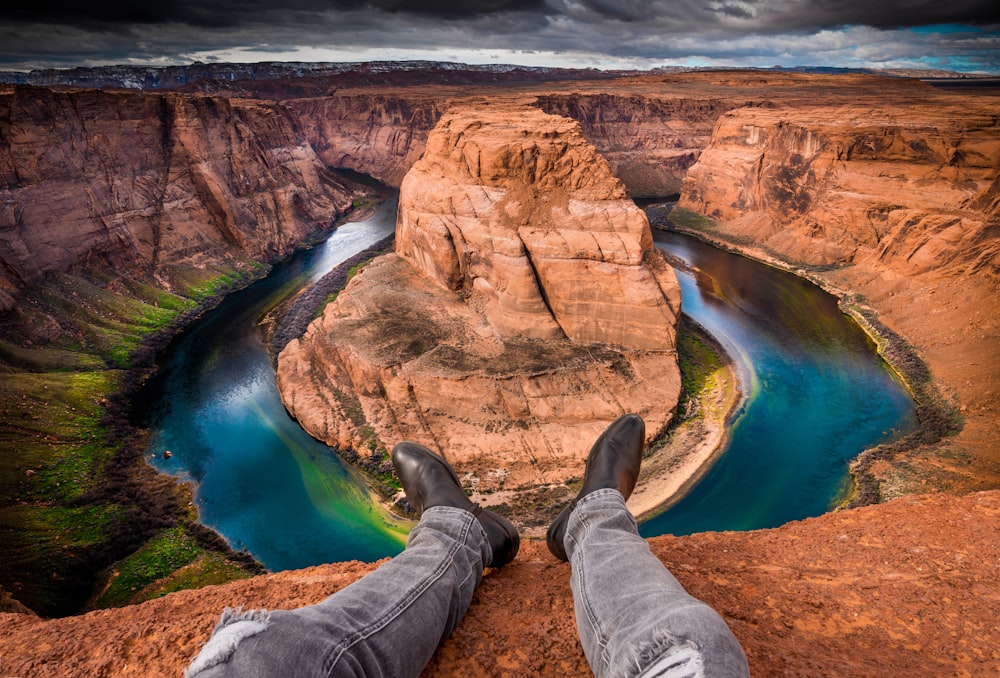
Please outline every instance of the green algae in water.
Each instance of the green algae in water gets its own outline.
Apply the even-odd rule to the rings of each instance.
[[[373,561],[400,552],[410,524],[400,522],[372,499],[357,471],[345,464],[332,449],[310,437],[286,412],[278,394],[271,359],[264,348],[257,320],[269,309],[310,279],[315,280],[335,265],[393,232],[395,204],[383,203],[372,220],[341,226],[326,242],[279,266],[265,279],[229,297],[176,342],[164,370],[152,381],[143,406],[153,434],[151,461],[159,469],[197,483],[195,498],[200,521],[222,533],[234,548],[244,548],[271,570],[293,569],[328,562],[350,560]]]
[[[710,530],[744,530],[775,526],[826,512],[844,493],[849,461],[870,446],[898,437],[916,426],[915,406],[908,392],[876,353],[874,344],[855,322],[840,312],[835,298],[804,280],[678,234],[657,234],[657,245],[690,265],[692,272],[677,271],[682,288],[684,310],[721,342],[736,361],[746,399],[729,431],[730,446],[698,484],[677,504],[639,527],[642,535],[685,534]]]

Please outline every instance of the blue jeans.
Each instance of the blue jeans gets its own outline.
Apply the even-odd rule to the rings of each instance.
[[[410,534],[405,551],[373,572],[316,605],[289,611],[238,613],[227,610],[208,643],[188,669],[185,675],[206,678],[225,676],[263,677],[268,676],[385,676],[390,677],[417,676],[430,659],[439,643],[453,631],[467,610],[492,550],[479,523],[469,511],[444,506],[428,508]]]
[[[492,552],[479,522],[467,511],[446,507],[429,507],[410,535],[406,549],[391,561],[317,605],[290,611],[252,612],[226,611],[209,641],[188,669],[187,676],[201,678],[225,676],[418,676],[441,641],[453,631],[465,613]],[[617,490],[598,490],[580,500],[570,519],[565,542],[572,566],[571,582],[580,637],[589,662],[597,676],[739,676],[749,674],[742,650],[723,620],[706,605],[688,595],[638,535],[635,523]]]
[[[578,632],[589,664],[598,678],[633,676],[702,676],[737,677],[750,675],[743,650],[722,618],[709,606],[688,594],[676,579],[650,550],[646,541],[639,536],[635,519],[627,509],[622,495],[616,489],[601,489],[588,494],[579,501],[569,519],[564,544],[572,569],[571,581]]]

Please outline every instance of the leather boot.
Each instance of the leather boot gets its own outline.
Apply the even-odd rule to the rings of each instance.
[[[483,509],[469,499],[462,488],[456,472],[446,460],[424,446],[407,440],[395,446],[392,452],[392,461],[407,498],[416,511],[421,514],[428,508],[435,506],[446,506],[467,510],[475,516],[483,528],[491,545],[493,556],[488,566],[501,567],[514,559],[519,549],[519,536],[515,527],[509,520],[491,511]]]
[[[634,488],[641,464],[645,433],[644,421],[637,414],[626,414],[611,424],[594,443],[587,459],[582,487],[576,498],[560,513],[549,527],[546,538],[548,548],[553,555],[561,560],[568,560],[563,542],[571,513],[582,498],[596,490],[607,488],[617,489],[627,501]]]

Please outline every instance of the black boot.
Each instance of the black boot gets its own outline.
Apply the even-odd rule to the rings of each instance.
[[[563,543],[570,515],[581,498],[598,489],[609,488],[617,489],[627,501],[634,488],[641,462],[644,443],[645,429],[642,418],[634,414],[626,414],[615,421],[606,429],[594,444],[587,459],[582,488],[576,498],[558,515],[548,529],[546,540],[550,552],[561,560],[569,560]]]
[[[446,460],[422,445],[408,441],[397,444],[392,452],[392,460],[407,498],[416,511],[421,514],[428,508],[435,506],[448,506],[469,511],[475,515],[487,535],[493,554],[492,561],[486,565],[499,568],[513,560],[519,550],[519,536],[513,524],[502,516],[473,504],[462,488],[456,472]]]

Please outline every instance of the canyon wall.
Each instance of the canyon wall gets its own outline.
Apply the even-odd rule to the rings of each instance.
[[[278,384],[287,408],[311,434],[339,448],[383,450],[404,439],[419,441],[446,455],[471,489],[527,491],[544,484],[562,484],[581,473],[588,446],[610,422],[625,412],[637,412],[646,418],[649,439],[659,436],[672,418],[680,388],[674,343],[680,302],[678,281],[653,245],[646,217],[626,196],[625,190],[571,119],[547,115],[535,107],[454,108],[441,119],[429,137],[424,155],[402,182],[395,254],[381,257],[360,272],[299,341],[292,341],[278,359]]]
[[[997,176],[1000,171],[1000,129],[997,106],[988,100],[978,106],[937,102],[927,106],[905,105],[892,109],[861,104],[768,110],[744,108],[722,115],[698,163],[686,175],[680,205],[726,223],[725,230],[751,237],[756,245],[771,250],[788,261],[816,265],[844,264],[868,261],[906,276],[927,273],[1000,275],[1000,246],[996,239],[1000,218],[1000,195]]]
[[[719,118],[710,142],[686,177],[679,206],[712,219],[708,222],[680,214],[675,218],[708,238],[807,275],[845,299],[845,303],[902,338],[893,349],[921,411],[921,433],[913,439],[866,455],[855,467],[875,498],[884,499],[933,487],[959,492],[996,487],[1000,482],[1000,360],[1000,167],[1000,97],[988,93],[960,95],[911,86],[874,91],[871,86],[859,89],[851,99],[818,97],[808,102],[798,100],[766,109],[737,108]],[[923,364],[904,357],[907,350]]]
[[[679,193],[686,172],[708,144],[715,121],[725,112],[757,100],[745,95],[735,99],[711,93],[672,97],[668,90],[645,94],[594,92],[583,86],[583,92],[547,92],[540,87],[485,92],[480,88],[461,89],[416,87],[386,91],[338,91],[321,98],[294,99],[284,102],[301,127],[309,143],[328,165],[356,170],[397,187],[423,151],[428,134],[445,110],[454,105],[474,105],[488,110],[495,102],[532,103],[548,113],[571,118],[579,122],[588,140],[594,145],[633,197],[662,196]]]
[[[292,118],[281,107],[268,103],[171,94],[109,93],[94,91],[56,91],[31,87],[13,87],[0,92],[0,310],[10,310],[15,292],[52,271],[61,271],[88,261],[139,273],[172,290],[171,267],[268,260],[290,253],[310,232],[329,226],[331,219],[351,209],[351,192],[338,182],[296,132]]]
[[[614,174],[622,180],[632,197],[660,197],[679,193],[688,169],[697,161],[703,149],[708,145],[714,123],[720,116],[744,102],[713,96],[685,98],[667,96],[665,92],[658,95],[646,95],[610,93],[582,94],[545,94],[538,96],[536,105],[547,112],[572,118],[580,123],[584,133],[610,165]]]
[[[429,132],[442,114],[443,101],[407,92],[393,93],[374,92],[370,94],[346,92],[321,98],[292,100],[284,103],[301,127],[306,139],[317,154],[327,165],[353,170],[372,176],[392,186],[399,186],[405,174],[421,155]]]

